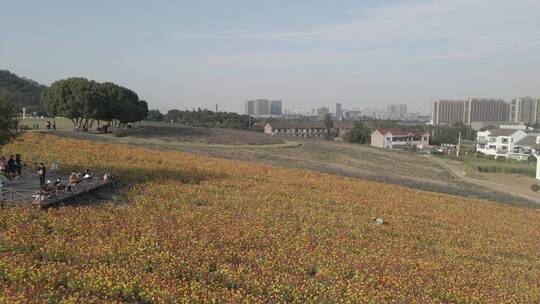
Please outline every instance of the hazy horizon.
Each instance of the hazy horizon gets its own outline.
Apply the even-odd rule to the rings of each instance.
[[[384,1],[341,1],[337,3],[325,1],[274,1],[266,3],[247,1],[163,1],[157,4],[140,1],[26,1],[0,0],[2,7],[0,11],[0,68],[48,85],[58,79],[74,76],[80,76],[99,81],[112,81],[133,89],[153,107],[164,111],[173,108],[214,108],[218,102],[221,110],[243,112],[245,100],[263,98],[283,100],[284,109],[307,109],[323,105],[333,107],[338,101],[346,108],[377,107],[384,108],[389,104],[407,103],[411,110],[429,111],[431,101],[438,98],[457,99],[472,97],[488,97],[508,99],[519,96],[540,96],[540,18],[536,15],[540,8],[540,1],[496,0]]]

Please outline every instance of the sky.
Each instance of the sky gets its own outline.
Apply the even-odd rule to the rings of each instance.
[[[0,68],[48,85],[56,80],[74,76],[80,76],[99,81],[112,81],[132,89],[153,108],[165,111],[169,109],[214,108],[217,102],[221,110],[243,112],[245,100],[263,98],[283,100],[284,109],[304,109],[341,102],[345,108],[384,107],[389,104],[407,103],[412,110],[429,111],[433,99],[441,98],[491,97],[509,99],[518,96],[540,96],[540,0],[469,0],[363,1],[283,0],[263,1],[243,0],[187,1],[97,0],[89,1],[67,0],[0,0]]]

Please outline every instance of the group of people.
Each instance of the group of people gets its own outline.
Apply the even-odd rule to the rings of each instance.
[[[22,174],[22,170],[23,166],[22,159],[20,154],[16,154],[15,156],[11,155],[9,159],[7,161],[5,157],[0,155],[0,171],[5,177],[10,178],[19,178]]]
[[[40,183],[40,189],[35,198],[37,202],[56,197],[59,193],[68,192],[73,192],[76,185],[95,180],[106,182],[112,180],[112,175],[109,173],[104,174],[101,178],[94,176],[88,168],[84,172],[78,171],[72,171],[67,184],[65,184],[59,176],[55,177],[54,180],[47,180],[47,169],[44,163],[42,162],[37,165],[37,173]],[[3,202],[3,189],[12,177],[18,179],[22,174],[22,169],[24,165],[20,154],[12,155],[8,160],[3,156],[0,155],[0,203]],[[53,172],[53,176],[55,176],[59,165],[57,161],[52,161],[50,170]]]
[[[70,186],[73,186],[83,182],[90,181],[94,178],[88,169],[83,173],[83,172],[72,171],[69,177],[69,182]]]
[[[51,125],[51,121],[49,119],[46,124],[46,129],[49,130],[56,130],[56,123],[54,119]]]
[[[109,133],[111,132],[111,128],[110,124],[106,124],[102,126],[98,126],[96,130],[99,133]]]
[[[72,171],[68,179],[68,183],[66,184],[63,183],[60,177],[57,177],[53,183],[51,180],[46,180],[46,170],[44,165],[41,162],[38,167],[38,174],[40,178],[41,189],[36,197],[36,201],[42,201],[48,199],[55,198],[59,193],[68,192],[74,192],[74,187],[79,184],[94,180],[96,180],[92,173],[88,169],[83,172],[77,171]],[[112,179],[112,175],[109,173],[105,173],[101,180],[104,181],[108,181]]]

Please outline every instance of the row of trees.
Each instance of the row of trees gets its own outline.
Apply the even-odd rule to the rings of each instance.
[[[250,123],[253,123],[253,119],[248,115],[242,115],[230,112],[216,112],[204,109],[199,109],[195,110],[183,110],[173,109],[168,111],[165,115],[157,110],[153,110],[149,111],[146,120],[153,121],[163,121],[182,124],[187,124],[193,126],[218,127],[228,128],[247,129],[250,127]]]
[[[75,77],[56,81],[51,86],[44,90],[42,97],[42,103],[47,113],[52,116],[62,116],[71,119],[74,125],[84,130],[90,130],[96,121],[101,121],[109,123],[113,127],[117,127],[142,120],[148,115],[148,106],[145,100],[140,100],[137,94],[133,91],[129,89],[110,82],[100,83],[80,77]]]

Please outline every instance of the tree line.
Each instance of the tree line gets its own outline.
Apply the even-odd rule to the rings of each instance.
[[[41,97],[44,108],[48,115],[53,116],[61,116],[66,117],[72,120],[74,126],[83,130],[87,130],[91,129],[95,122],[106,122],[113,127],[117,127],[142,120],[148,115],[148,106],[146,101],[139,99],[138,95],[132,90],[110,82],[101,83],[81,77],[75,77],[56,81],[51,86],[44,90]]]
[[[237,113],[229,112],[216,112],[205,109],[199,109],[195,110],[183,110],[173,109],[164,114],[157,110],[150,110],[146,119],[150,121],[161,121],[201,127],[218,127],[227,128],[248,129],[254,121],[253,118],[248,115],[241,115]]]

